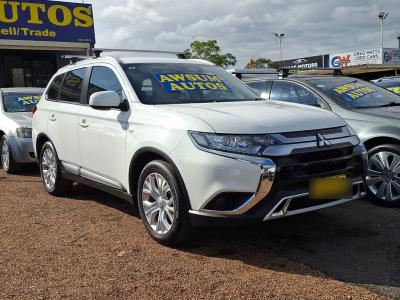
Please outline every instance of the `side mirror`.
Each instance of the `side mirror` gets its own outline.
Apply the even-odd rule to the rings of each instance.
[[[100,92],[96,92],[91,95],[89,99],[89,104],[91,107],[98,108],[115,108],[119,107],[121,103],[121,99],[119,95],[114,91],[102,91]]]

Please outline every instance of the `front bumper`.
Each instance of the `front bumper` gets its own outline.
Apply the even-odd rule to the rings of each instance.
[[[256,157],[243,157],[237,156],[232,158],[241,162],[258,166],[260,175],[257,191],[235,209],[225,210],[208,209],[208,203],[217,197],[211,199],[205,203],[198,209],[193,209],[189,211],[192,224],[196,226],[219,225],[230,225],[261,222],[316,210],[340,204],[364,197],[366,192],[363,180],[367,157],[365,147],[359,146],[333,150],[320,153],[313,153],[309,162],[310,154],[278,157],[271,159]],[[353,186],[353,192],[352,197],[346,199],[330,200],[310,200],[308,188],[310,179],[343,175],[345,174]]]
[[[9,136],[9,141],[14,160],[18,163],[34,163],[36,162],[36,158],[34,153],[32,139],[30,138],[20,138],[15,136],[11,136],[10,138]]]

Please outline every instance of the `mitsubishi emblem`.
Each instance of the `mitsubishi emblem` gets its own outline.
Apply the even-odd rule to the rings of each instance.
[[[317,143],[318,147],[321,147],[330,146],[331,144],[322,134],[318,133],[316,135]]]

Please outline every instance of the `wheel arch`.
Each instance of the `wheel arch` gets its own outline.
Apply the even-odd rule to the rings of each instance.
[[[51,140],[46,134],[42,133],[41,133],[37,136],[35,145],[36,153],[36,157],[38,158],[41,152],[41,150],[44,144],[48,141],[52,142],[51,141]]]
[[[178,182],[181,188],[182,193],[184,193],[186,202],[188,208],[191,209],[190,201],[188,195],[184,181],[177,167],[171,158],[164,152],[152,147],[145,147],[138,150],[134,155],[131,160],[129,168],[129,185],[130,193],[134,198],[136,195],[138,180],[141,172],[146,164],[154,160],[163,160],[169,163],[173,168],[178,178]],[[136,201],[133,202],[137,205]]]
[[[371,138],[363,142],[368,151],[369,150],[379,145],[390,144],[400,145],[400,139],[397,139],[392,137],[380,136],[382,137],[377,137]]]

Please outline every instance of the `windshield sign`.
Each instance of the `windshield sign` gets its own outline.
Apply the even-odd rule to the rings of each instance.
[[[381,87],[359,79],[344,77],[337,77],[333,78],[330,77],[326,78],[311,78],[306,80],[306,82],[312,85],[334,100],[338,104],[342,106],[355,109],[360,108],[372,108],[388,106],[397,106],[400,102],[399,96]]]
[[[260,100],[259,96],[249,87],[229,73],[222,69],[214,65],[191,63],[138,63],[134,64],[124,64],[123,68],[139,99],[142,103],[155,105],[164,104],[181,104],[196,103],[219,102],[252,101]]]
[[[39,94],[17,93],[11,93],[7,94],[3,94],[3,104],[5,112],[28,112],[32,111],[33,107],[37,104],[41,97],[41,95]]]
[[[199,74],[187,73],[185,74],[156,74],[155,76],[158,81],[162,84],[163,88],[169,92],[181,91],[206,90],[210,90],[227,91],[231,89],[215,74]]]
[[[334,88],[334,91],[339,94],[344,96],[344,100],[346,97],[348,101],[353,101],[363,97],[363,96],[378,92],[373,88],[365,85],[365,84],[357,82],[353,82],[355,83],[350,83],[338,86],[339,87]]]

